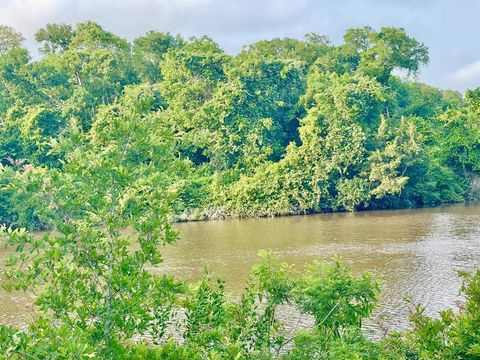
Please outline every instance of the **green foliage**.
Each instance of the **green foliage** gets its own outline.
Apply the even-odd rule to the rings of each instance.
[[[330,50],[330,44],[328,39],[326,36],[314,33],[305,34],[304,41],[290,38],[277,38],[270,40],[265,40],[257,42],[244,48],[240,57],[249,57],[264,60],[291,60],[299,62],[302,62],[306,70],[316,60]]]
[[[109,106],[126,100],[121,96],[127,87],[141,84],[154,98],[150,113],[161,111],[165,125],[172,134],[172,155],[185,164],[187,171],[171,175],[179,194],[174,209],[181,220],[234,216],[268,216],[331,211],[420,206],[459,201],[472,196],[467,184],[479,173],[477,128],[478,98],[475,91],[468,92],[465,99],[458,93],[441,90],[392,75],[394,71],[416,73],[428,60],[427,47],[407,35],[404,29],[387,27],[377,31],[368,27],[346,30],[343,44],[334,47],[323,35],[311,33],[301,40],[288,38],[262,41],[247,46],[237,55],[229,56],[211,39],[206,36],[185,40],[178,35],[151,31],[129,43],[92,22],[83,22],[74,27],[67,24],[48,24],[36,33],[43,57],[32,62],[27,50],[19,48],[19,42],[5,48],[0,57],[0,160],[5,167],[17,162],[61,170],[70,150],[55,151],[54,143],[77,132],[89,136],[97,119]],[[11,223],[20,217],[13,213],[0,221]],[[12,29],[4,28],[5,38],[12,38]]]
[[[213,283],[208,272],[203,279],[187,288],[170,278],[134,271],[141,261],[138,250],[134,256],[115,253],[111,258],[99,246],[99,240],[95,240],[102,232],[84,229],[76,233],[83,236],[67,249],[64,237],[47,235],[40,239],[23,230],[3,230],[3,237],[16,246],[19,255],[8,260],[6,273],[12,282],[3,285],[7,289],[27,289],[34,284],[44,284],[37,302],[40,315],[26,330],[20,331],[0,325],[0,342],[6,359],[17,359],[27,354],[36,359],[47,357],[54,359],[79,358],[198,359],[208,358],[219,359],[262,359],[283,358],[299,358],[312,348],[318,348],[320,354],[346,354],[354,348],[360,352],[373,351],[375,345],[360,333],[361,318],[369,314],[375,303],[379,285],[366,274],[356,277],[337,261],[330,263],[314,263],[299,280],[290,265],[280,262],[277,256],[270,253],[260,253],[260,262],[253,268],[248,284],[239,301],[232,300],[226,295],[221,279]],[[339,320],[320,323],[312,332],[288,332],[276,314],[281,306],[297,306],[301,315],[312,314],[311,307],[305,304],[313,300],[325,303],[336,302],[334,315]],[[147,330],[154,343],[142,344],[132,341],[132,335],[145,335]],[[96,246],[95,257],[83,252],[81,247]],[[165,336],[173,325],[178,335],[171,337]],[[114,244],[127,242],[119,236],[112,238]],[[103,266],[113,272],[111,279],[102,270]],[[331,284],[327,289],[318,291],[326,282]],[[25,262],[31,262],[32,266],[24,268]],[[291,351],[286,345],[294,343]],[[317,289],[313,296],[312,287]]]
[[[361,328],[362,319],[367,318],[371,313],[377,300],[380,291],[378,283],[371,278],[369,274],[364,274],[358,278],[353,277],[348,268],[337,260],[332,264],[319,262],[315,262],[307,268],[295,291],[295,300],[303,311],[314,316],[317,330],[324,332],[324,336],[343,337],[343,333],[350,327]]]
[[[322,360],[326,359],[333,360],[370,359],[374,359],[381,358],[381,350],[378,344],[368,339],[357,329],[347,329],[341,338],[331,339],[325,336],[323,332],[315,330],[309,332],[305,331],[299,332],[294,341],[294,347],[282,358],[286,360],[301,360],[305,359]],[[391,359],[394,357],[387,357],[384,359]]]
[[[480,87],[479,89],[467,91],[465,102],[465,106],[460,108],[453,108],[446,111],[440,118],[443,126],[440,132],[440,147],[439,151],[442,159],[452,166],[457,167],[469,172],[478,172],[480,168],[480,125],[478,120],[480,115]]]
[[[46,55],[58,52],[62,52],[66,50],[70,44],[72,39],[75,35],[75,33],[70,25],[66,24],[47,24],[46,27],[39,30],[35,33],[35,39],[38,43],[42,43],[42,46],[39,50]]]
[[[111,357],[122,344],[134,336],[148,333],[158,340],[164,335],[173,306],[182,287],[167,275],[160,276],[151,274],[145,267],[161,262],[158,246],[175,241],[176,235],[170,224],[172,195],[170,174],[182,169],[172,156],[172,138],[161,114],[151,111],[154,98],[142,88],[128,88],[120,102],[101,109],[88,135],[80,133],[60,140],[55,147],[68,153],[63,163],[62,170],[35,168],[19,173],[13,185],[15,197],[21,196],[27,186],[37,185],[36,195],[27,202],[36,215],[54,231],[37,238],[24,230],[2,229],[2,236],[8,245],[15,247],[20,255],[9,260],[10,269],[6,274],[11,281],[7,287],[19,289],[34,288],[40,290],[35,302],[41,314],[30,329],[28,343],[18,345],[21,350],[30,353],[29,345],[41,353],[34,353],[38,359],[51,352],[53,358],[63,358],[96,356]],[[122,230],[129,227],[135,230],[135,238],[122,235]]]
[[[193,285],[188,292],[184,303],[185,315],[183,335],[187,349],[197,349],[200,353],[217,358],[250,358],[261,359],[282,358],[287,354],[286,358],[303,358],[298,354],[306,354],[304,338],[314,339],[324,355],[326,347],[336,354],[342,353],[346,354],[354,347],[375,349],[375,345],[364,337],[360,332],[360,320],[370,312],[374,305],[378,291],[378,283],[366,274],[357,277],[352,275],[348,269],[337,261],[330,263],[314,263],[300,279],[290,265],[280,262],[277,256],[267,252],[259,254],[260,261],[252,270],[248,284],[239,301],[233,301],[226,298],[222,281],[212,282],[208,274],[198,283]],[[334,284],[331,289],[335,291],[334,300],[342,304],[341,309],[334,315],[345,314],[339,323],[327,322],[321,324],[322,336],[319,329],[308,332],[303,331],[289,333],[276,315],[282,305],[295,306],[302,315],[311,314],[305,307],[305,301],[299,297],[309,298],[311,294],[305,286],[313,281],[320,286],[320,282],[327,281]],[[362,305],[355,305],[353,311],[346,310],[354,299],[359,300],[358,295],[362,297]],[[341,338],[325,335],[337,332],[342,322],[342,334]],[[327,302],[333,300],[326,295],[327,291],[316,299]],[[315,269],[323,280],[313,279],[311,269]],[[355,342],[360,339],[365,345],[358,346]],[[288,350],[288,344],[295,344],[293,350]],[[344,350],[340,349],[339,343],[343,344]]]
[[[410,315],[410,321],[414,327],[402,333],[395,334],[390,346],[396,346],[409,354],[409,358],[420,359],[477,359],[480,355],[480,272],[477,268],[477,271],[460,273],[464,280],[460,291],[466,298],[465,302],[461,305],[458,313],[454,313],[451,309],[440,312],[438,318],[432,318],[426,315],[424,307],[417,305]]]
[[[22,44],[25,39],[23,38],[22,34],[16,31],[12,27],[4,25],[0,25],[0,56],[5,54],[10,50],[17,48],[20,48]]]
[[[43,57],[32,61],[27,50],[21,48],[22,36],[10,27],[0,26],[0,220],[2,241],[18,253],[6,261],[4,288],[11,291],[36,291],[37,318],[23,331],[0,325],[0,359],[85,359],[89,358],[122,359],[472,359],[480,357],[479,273],[463,274],[466,301],[459,313],[446,311],[433,320],[419,307],[411,314],[413,328],[378,341],[367,338],[361,329],[363,320],[371,314],[379,295],[379,283],[369,274],[354,275],[340,261],[311,263],[301,275],[271,253],[262,253],[239,300],[230,298],[221,282],[208,274],[193,285],[153,270],[162,260],[160,248],[177,240],[171,221],[176,216],[182,219],[236,216],[270,216],[316,212],[431,205],[462,200],[468,191],[468,179],[480,175],[479,89],[468,91],[465,97],[395,76],[394,71],[416,73],[428,60],[427,48],[398,28],[372,29],[368,27],[347,30],[343,44],[334,47],[323,35],[307,34],[303,40],[287,38],[256,42],[232,57],[206,36],[184,40],[179,36],[152,31],[130,43],[90,21],[75,25],[49,24],[35,34]],[[277,314],[285,306],[294,307],[301,316],[313,316],[315,327],[300,331],[288,331]],[[39,236],[30,231],[39,228],[48,230]]]
[[[139,76],[143,81],[154,82],[160,81],[162,79],[160,66],[163,59],[164,55],[168,50],[182,47],[184,44],[184,40],[179,35],[174,36],[169,33],[162,33],[154,31],[150,31],[145,35],[134,40],[133,46],[135,66]]]
[[[367,75],[375,77],[379,82],[384,83],[388,80],[393,70],[404,70],[410,73],[414,73],[418,71],[421,65],[427,64],[429,60],[428,51],[427,47],[416,40],[407,36],[406,31],[402,28],[383,27],[378,33],[369,27],[365,27],[360,29],[354,29],[348,30],[345,36],[345,45],[347,49],[358,54],[359,58],[358,71]]]
[[[43,181],[41,178],[45,173],[45,169],[39,169],[35,171],[31,165],[26,164],[22,161],[14,161],[13,166],[0,166],[0,192],[4,201],[1,205],[1,214],[2,218],[21,227],[25,227],[31,230],[45,227],[45,223],[40,220],[40,214],[43,209],[39,208],[38,204],[42,202],[43,198],[40,192]]]
[[[71,39],[67,49],[52,59],[61,71],[67,74],[69,83],[73,86],[73,92],[63,105],[64,113],[79,119],[83,129],[89,128],[99,106],[111,103],[120,95],[126,85],[138,82],[134,71],[131,57],[130,44],[126,41],[104,30],[98,25],[92,22],[86,22],[77,25],[74,35]]]
[[[0,169],[0,217],[4,222],[9,223],[18,223],[18,214],[12,207],[12,197],[14,190],[9,187],[15,176],[15,171],[9,167],[1,166]]]

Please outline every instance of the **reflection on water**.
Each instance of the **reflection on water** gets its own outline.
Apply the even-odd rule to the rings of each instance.
[[[382,298],[379,308],[367,326],[378,328],[380,323],[389,328],[401,328],[406,325],[409,306],[403,298],[408,297],[427,306],[428,313],[435,314],[438,310],[453,306],[457,299],[460,282],[455,270],[469,269],[480,262],[480,205],[465,206],[461,205],[427,209],[330,214],[276,218],[187,223],[177,224],[182,237],[176,245],[166,247],[163,251],[165,261],[160,270],[170,272],[177,276],[190,279],[198,279],[207,264],[213,273],[225,279],[227,289],[237,295],[242,289],[251,267],[256,261],[257,253],[263,249],[272,250],[281,256],[282,260],[292,263],[299,269],[314,259],[329,259],[336,254],[350,264],[355,273],[366,270],[377,272],[382,277]],[[6,295],[0,292],[0,322],[16,322],[25,318],[25,301],[19,296]],[[6,254],[0,251],[0,258]]]

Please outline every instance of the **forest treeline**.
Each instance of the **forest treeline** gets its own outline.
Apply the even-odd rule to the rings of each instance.
[[[120,113],[133,102],[142,105],[137,118],[157,116],[173,142],[171,151],[184,165],[169,180],[176,193],[175,212],[179,220],[245,216],[268,216],[319,212],[420,206],[462,201],[475,195],[472,186],[480,169],[480,89],[467,91],[465,96],[455,91],[442,90],[410,80],[429,60],[427,47],[406,34],[403,29],[386,27],[376,31],[368,27],[347,30],[342,45],[332,45],[325,36],[312,33],[300,40],[287,38],[261,41],[244,47],[238,55],[228,55],[208,36],[186,39],[166,33],[151,31],[130,43],[92,22],[84,22],[73,27],[65,24],[49,24],[35,33],[41,56],[34,59],[22,45],[22,35],[6,25],[0,28],[0,222],[39,226],[38,217],[8,185],[18,172],[34,167],[62,169],[67,153],[56,145],[68,136],[86,136],[100,129],[105,118]]]

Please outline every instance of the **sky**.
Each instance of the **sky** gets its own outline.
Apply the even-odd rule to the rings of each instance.
[[[166,31],[187,36],[209,35],[229,53],[234,54],[241,50],[242,46],[259,40],[280,37],[302,38],[305,33],[314,32],[327,35],[334,44],[339,44],[346,29],[368,25],[376,29],[385,26],[404,27],[408,34],[427,45],[430,51],[430,64],[422,69],[418,80],[437,87],[462,91],[480,86],[480,0],[129,0],[0,0],[0,24],[12,26],[21,32],[27,40],[25,45],[35,53],[38,46],[33,39],[34,32],[48,23],[68,23],[73,24],[91,19],[110,31],[130,41],[150,30]]]

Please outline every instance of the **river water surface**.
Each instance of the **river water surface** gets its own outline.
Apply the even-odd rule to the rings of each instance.
[[[382,278],[382,296],[377,310],[366,326],[376,330],[381,328],[400,329],[408,325],[407,317],[411,306],[404,298],[409,298],[415,303],[421,303],[427,307],[427,313],[434,315],[438,311],[455,305],[461,299],[458,295],[460,280],[456,271],[462,269],[471,269],[480,263],[480,205],[459,205],[425,209],[359,212],[273,218],[186,223],[176,224],[182,238],[176,243],[162,250],[165,260],[160,270],[172,273],[179,277],[195,280],[202,275],[204,267],[209,265],[212,274],[222,277],[225,281],[227,290],[238,295],[243,289],[251,267],[256,261],[259,250],[270,250],[278,254],[282,260],[294,264],[300,271],[306,263],[316,259],[329,259],[334,256],[338,256],[350,265],[354,272],[369,271],[375,272]],[[25,296],[18,294],[7,294],[0,291],[0,323],[21,323],[31,318],[32,311]],[[287,314],[287,322],[298,322],[293,313]],[[1,248],[0,259],[7,254]]]

